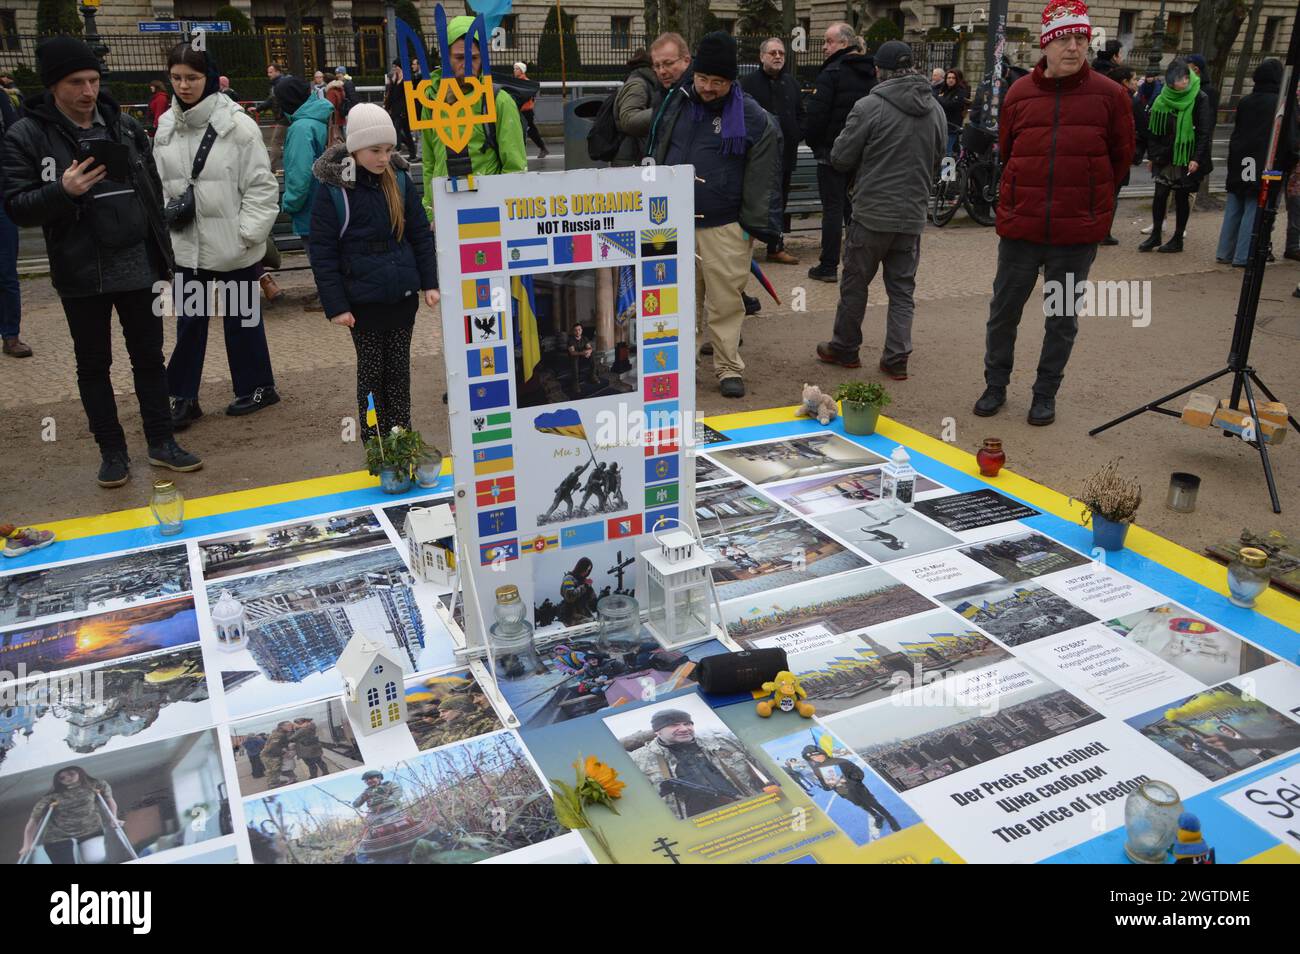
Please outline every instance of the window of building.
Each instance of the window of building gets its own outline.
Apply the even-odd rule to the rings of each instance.
[[[382,726],[383,722],[383,714],[382,710],[378,708],[375,708],[370,711],[370,728],[378,728]]]
[[[955,22],[955,6],[951,5],[945,5],[936,7],[938,26],[943,29],[953,29]]]
[[[1264,52],[1269,52],[1273,51],[1276,44],[1282,21],[1282,17],[1268,17],[1266,21],[1261,45],[1260,49]]]
[[[617,50],[630,50],[631,38],[632,18],[627,16],[615,16],[610,18],[611,28],[611,48]]]
[[[16,19],[16,12],[12,10],[0,10],[0,49],[7,51],[19,51],[20,47]]]
[[[400,718],[400,709],[398,703],[393,702],[388,705],[388,722],[393,723],[398,722]]]
[[[397,699],[397,690],[395,682],[389,681],[385,687],[385,701],[391,701]]]
[[[372,687],[367,690],[367,706],[372,709],[378,707],[380,702],[379,695],[379,691],[376,687]]]
[[[1169,13],[1167,19],[1165,34],[1165,50],[1178,50],[1182,45],[1183,34],[1185,26],[1185,15],[1178,13]]]
[[[515,14],[510,14],[502,17],[499,27],[504,33],[504,41],[507,48],[513,48],[516,44],[516,35],[518,27],[518,16]]]
[[[1127,10],[1120,12],[1116,37],[1126,48],[1132,45],[1139,11]]]

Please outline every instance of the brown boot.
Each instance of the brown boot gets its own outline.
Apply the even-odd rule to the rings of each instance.
[[[283,290],[279,287],[274,278],[272,273],[263,273],[259,281],[263,295],[268,302],[273,302],[283,295]]]
[[[784,249],[781,249],[776,251],[767,253],[766,259],[770,262],[792,265],[799,264],[800,260],[795,256]]]
[[[31,357],[33,353],[32,349],[17,336],[3,338],[3,353],[12,357],[19,358]]]

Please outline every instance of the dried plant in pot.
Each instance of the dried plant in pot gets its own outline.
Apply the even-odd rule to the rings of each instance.
[[[1107,551],[1122,550],[1129,526],[1134,522],[1141,500],[1141,487],[1137,481],[1120,474],[1118,457],[1084,480],[1080,493],[1071,498],[1085,506],[1084,525],[1092,525],[1095,546]]]

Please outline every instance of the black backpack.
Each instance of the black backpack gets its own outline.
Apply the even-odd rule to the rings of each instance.
[[[587,137],[587,145],[589,158],[594,161],[610,161],[615,158],[626,136],[617,128],[615,103],[621,87],[608,95],[602,103]]]

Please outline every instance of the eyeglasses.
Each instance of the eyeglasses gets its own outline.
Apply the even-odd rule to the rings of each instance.
[[[197,75],[193,76],[183,76],[176,74],[170,74],[169,79],[174,86],[183,85],[189,85],[197,83],[205,82],[206,77]]]
[[[653,69],[656,71],[670,69],[680,63],[682,59],[680,56],[673,59],[660,61],[653,63]]]

